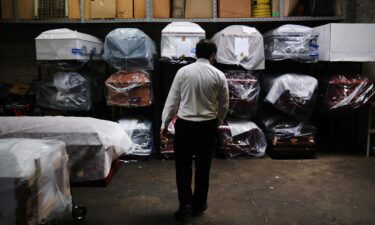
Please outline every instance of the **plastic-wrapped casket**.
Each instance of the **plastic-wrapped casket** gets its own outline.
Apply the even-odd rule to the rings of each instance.
[[[138,72],[127,72],[121,71],[117,73],[110,76],[105,83],[108,89],[107,96],[107,104],[112,105],[126,107],[141,107],[148,106],[152,104],[152,92],[151,81],[149,75],[145,72],[140,71]]]
[[[229,71],[224,75],[226,75],[229,89],[229,107],[228,114],[232,116],[240,118],[249,119],[254,116],[257,112],[258,106],[258,101],[260,89],[260,86],[257,78],[251,74],[243,71]]]
[[[133,143],[133,144],[127,155],[142,156],[147,156],[151,155],[152,151],[152,124],[150,120],[128,119],[122,119],[118,122],[131,139]]]
[[[104,52],[103,57],[105,61],[106,61],[118,70],[132,71],[145,70],[154,70],[154,57],[156,53],[156,49],[155,44],[145,33],[138,29],[134,28],[120,28],[112,31],[105,37]]]
[[[80,182],[102,180],[109,175],[112,162],[121,155],[128,152],[131,147],[132,143],[129,137],[118,123],[102,120],[86,117],[0,117],[0,139],[9,138],[23,138],[57,140],[64,142],[69,156],[69,162],[70,182]]]
[[[316,128],[308,122],[300,122],[286,116],[278,114],[264,116],[263,123],[267,137],[270,142],[270,149],[274,154],[280,153],[289,154],[308,153],[306,154],[314,153]]]
[[[75,31],[67,29],[55,29],[44,32],[38,36],[35,40],[36,46],[36,59],[39,61],[64,60],[76,60],[89,61],[91,54],[93,57],[93,59],[100,59],[100,56],[103,52],[103,42],[99,39],[93,36]]]
[[[175,128],[175,124],[177,120],[177,116],[172,119],[167,128],[167,133],[165,141],[165,143],[161,143],[160,153],[166,158],[170,158],[173,157],[174,151],[174,142]]]
[[[217,51],[216,59],[218,63],[224,64],[235,65],[240,65],[244,68],[248,70],[261,70],[265,68],[264,45],[263,40],[263,36],[254,28],[246,26],[237,25],[233,25],[228,27],[221,31],[215,34],[212,40],[217,46],[218,50]]]
[[[197,24],[189,22],[173,22],[168,25],[162,30],[161,47],[161,56],[169,58],[178,58],[183,56],[186,57],[191,57],[195,58],[196,45],[200,40],[205,39],[205,31]]]
[[[264,76],[264,89],[266,94],[265,101],[271,104],[276,108],[286,113],[292,117],[298,120],[303,121],[307,119],[310,115],[315,105],[317,93],[318,81],[314,78],[310,76],[306,75],[298,74],[286,74],[279,76]]]
[[[219,135],[219,152],[228,158],[234,158],[242,156],[253,157],[260,157],[264,156],[267,147],[267,143],[266,138],[264,134],[260,128],[254,123],[249,121],[235,121],[227,120],[227,122],[219,127],[218,131]]]
[[[375,89],[374,82],[370,80],[366,77],[360,75],[354,76],[336,75],[324,80],[321,90],[321,104],[320,108],[326,112],[338,112],[354,110],[363,106],[372,100],[375,94]]]
[[[53,140],[8,139],[2,139],[0,142],[0,202],[0,224],[5,225],[34,225],[45,224],[53,220],[67,219],[71,214],[72,206],[72,202],[69,183],[69,176],[67,167],[68,157],[65,148],[65,144],[59,141]]]
[[[319,58],[317,39],[318,40],[319,33],[315,31],[311,28],[299,25],[284,25],[276,29],[268,32],[264,34],[265,44],[266,59],[275,61],[280,60],[290,59],[301,62],[312,63],[318,62]]]
[[[93,94],[91,80],[88,76],[77,72],[57,72],[41,81],[38,87],[37,96],[37,104],[43,107],[58,110],[86,111],[88,111],[91,109],[93,102],[92,96]]]

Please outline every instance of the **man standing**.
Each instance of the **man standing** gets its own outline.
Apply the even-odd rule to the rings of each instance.
[[[179,209],[175,214],[175,219],[183,219],[189,214],[198,215],[207,209],[207,199],[209,184],[209,177],[212,155],[212,151],[214,147],[217,128],[222,123],[226,116],[228,109],[229,101],[228,86],[225,75],[220,71],[211,65],[214,61],[217,49],[215,44],[207,40],[201,40],[196,47],[196,55],[198,59],[195,63],[189,65],[182,68],[177,72],[172,85],[163,111],[162,117],[161,138],[166,136],[168,124],[177,113],[178,118],[175,124],[174,148],[175,154],[176,180],[180,205]],[[194,195],[191,188],[192,176],[192,157],[195,156],[195,180]]]

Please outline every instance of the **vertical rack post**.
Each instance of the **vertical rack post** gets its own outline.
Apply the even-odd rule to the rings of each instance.
[[[80,19],[81,23],[86,22],[84,21],[85,19],[85,5],[84,1],[86,0],[80,0]]]
[[[147,22],[151,22],[153,19],[153,0],[146,0],[146,18]]]
[[[218,0],[213,0],[213,18],[214,22],[217,22],[218,14]]]

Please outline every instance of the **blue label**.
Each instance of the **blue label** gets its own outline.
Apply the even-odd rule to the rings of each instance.
[[[73,48],[72,50],[72,54],[75,55],[83,55],[82,50],[83,49]]]

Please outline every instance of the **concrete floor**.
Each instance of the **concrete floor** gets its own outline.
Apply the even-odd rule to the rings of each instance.
[[[88,216],[82,225],[167,225],[171,224],[220,225],[308,225],[343,224],[364,225],[375,225],[375,159],[362,157],[336,154],[329,155],[318,155],[317,159],[309,160],[275,160],[268,158],[257,160],[214,160],[211,172],[211,182],[207,212],[200,217],[189,218],[185,223],[174,222],[173,213],[178,206],[176,189],[174,179],[174,162],[154,160],[134,163],[123,164],[109,186],[105,188],[74,188],[73,193],[76,199],[88,208]]]

